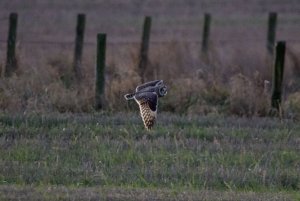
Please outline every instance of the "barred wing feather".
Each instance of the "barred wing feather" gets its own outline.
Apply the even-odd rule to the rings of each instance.
[[[158,98],[156,94],[157,93],[149,92],[142,92],[144,93],[140,93],[135,96],[135,99],[139,106],[142,119],[146,128],[146,129],[150,130],[154,125],[156,120],[157,112]]]

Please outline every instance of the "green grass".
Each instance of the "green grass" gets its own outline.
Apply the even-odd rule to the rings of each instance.
[[[90,115],[62,115],[58,114],[40,115],[15,115],[1,114],[0,119],[0,191],[7,192],[13,191],[16,195],[24,188],[30,187],[28,191],[38,193],[42,189],[51,186],[60,186],[73,191],[98,187],[112,189],[112,188],[125,189],[139,189],[149,189],[153,194],[159,189],[166,189],[166,195],[171,191],[182,192],[186,190],[191,191],[195,194],[203,191],[216,192],[244,192],[246,197],[252,192],[259,197],[259,192],[263,196],[270,194],[276,197],[282,191],[284,196],[293,195],[300,197],[296,192],[300,190],[300,127],[298,123],[287,120],[282,122],[276,119],[266,118],[245,118],[209,116],[179,116],[168,114],[160,114],[158,123],[153,131],[149,132],[145,130],[137,113],[106,114],[102,113]]]

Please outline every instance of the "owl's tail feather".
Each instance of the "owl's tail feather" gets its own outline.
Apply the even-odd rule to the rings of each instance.
[[[131,93],[133,94],[128,94],[124,95],[124,96],[126,100],[130,100],[134,98],[135,93]]]

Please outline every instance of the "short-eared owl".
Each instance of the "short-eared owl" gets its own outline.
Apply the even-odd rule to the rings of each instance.
[[[138,103],[140,110],[141,116],[145,125],[146,129],[150,130],[153,126],[155,122],[157,113],[158,99],[160,97],[164,97],[167,93],[167,88],[165,84],[164,86],[163,80],[154,80],[156,81],[151,81],[138,86],[135,92],[130,94],[127,94],[124,96],[126,100],[130,100],[133,99]]]

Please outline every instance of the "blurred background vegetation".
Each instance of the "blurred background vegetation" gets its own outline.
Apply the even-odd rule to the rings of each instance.
[[[270,106],[271,84],[264,84],[272,80],[273,59],[269,56],[266,47],[268,12],[278,12],[278,20],[276,40],[285,40],[287,44],[284,81],[283,82],[283,108],[287,117],[297,118],[300,113],[300,96],[299,92],[300,82],[300,36],[299,16],[300,4],[296,1],[266,1],[258,0],[244,1],[240,0],[220,1],[188,1],[170,0],[138,1],[134,0],[114,1],[34,1],[2,0],[0,4],[0,64],[2,71],[0,82],[0,110],[8,112],[42,113],[49,112],[94,112],[96,33],[107,33],[106,78],[105,96],[108,101],[106,109],[110,111],[127,111],[137,108],[125,102],[123,94],[132,91],[141,81],[137,69],[144,16],[152,16],[152,27],[150,39],[149,62],[146,72],[146,81],[153,79],[164,79],[169,88],[169,93],[160,103],[160,110],[185,114],[202,114],[217,113],[247,116],[267,116]],[[19,68],[15,75],[9,78],[3,78],[6,55],[6,44],[8,28],[8,17],[10,12],[17,12],[19,16],[17,43],[17,56]],[[76,84],[72,70],[74,50],[76,19],[78,13],[86,13],[86,27],[83,54],[83,82]],[[211,13],[212,19],[208,55],[201,55],[201,48],[203,18],[205,12]]]

